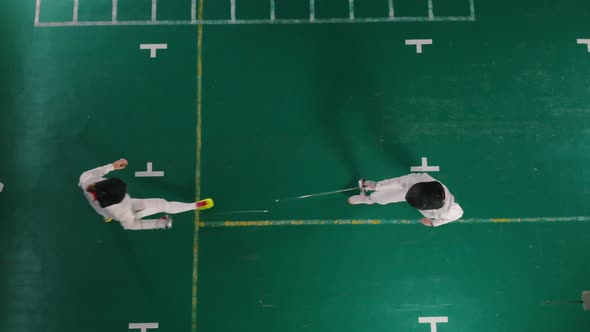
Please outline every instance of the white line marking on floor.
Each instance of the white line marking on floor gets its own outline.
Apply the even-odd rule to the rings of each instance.
[[[112,22],[116,22],[117,20],[118,2],[118,0],[112,0]]]
[[[149,49],[150,51],[150,58],[156,58],[157,56],[157,50],[160,49],[167,49],[167,44],[140,44],[140,49],[142,50]]]
[[[393,0],[388,0],[389,13],[389,17],[392,18],[394,17],[394,5]]]
[[[432,39],[408,39],[406,40],[405,41],[405,45],[415,45],[416,47],[416,53],[418,53],[418,54],[422,53],[422,45],[432,45],[433,42]]]
[[[35,26],[38,26],[39,24],[40,13],[41,5],[41,0],[37,0],[36,2],[35,17]]]
[[[159,325],[157,322],[155,323],[129,323],[129,329],[140,329],[140,332],[147,332],[148,329],[158,329]]]
[[[411,172],[436,172],[440,171],[440,167],[438,166],[429,166],[428,163],[426,156],[421,158],[422,165],[420,166],[412,166],[411,168]]]
[[[432,20],[427,17],[383,17],[381,18],[355,18],[353,21],[347,18],[307,19],[276,19],[274,22],[269,19],[244,19],[232,21],[230,20],[198,20],[194,21],[188,20],[167,20],[151,21],[147,20],[133,21],[119,21],[115,22],[109,21],[89,21],[67,22],[41,22],[36,26],[41,27],[67,27],[90,26],[139,26],[162,25],[223,25],[246,24],[319,24],[342,23],[383,23],[406,22],[466,22],[475,21],[475,19],[470,17],[434,17]]]
[[[587,48],[587,51],[590,52],[590,39],[577,39],[577,44],[586,44]]]
[[[195,0],[191,0],[191,22],[192,22],[196,21],[197,17],[197,1]]]
[[[135,172],[135,177],[162,177],[165,175],[164,171],[153,171],[152,166],[152,162],[147,162],[147,167],[146,171],[141,171]]]
[[[78,16],[79,0],[74,0],[73,15],[72,21],[75,22],[79,21],[78,20]]]
[[[151,21],[154,22],[157,20],[157,0],[152,0],[151,18]]]
[[[440,317],[419,317],[418,320],[419,324],[428,323],[430,324],[430,331],[433,332],[437,332],[437,323],[448,323],[448,317],[444,316]]]

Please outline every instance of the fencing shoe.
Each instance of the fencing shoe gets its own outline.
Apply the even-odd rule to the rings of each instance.
[[[173,218],[169,215],[167,214],[160,218],[160,220],[164,222],[165,229],[171,229],[172,227],[173,222]]]
[[[201,200],[196,203],[197,205],[197,209],[199,210],[203,210],[211,208],[214,206],[214,202],[211,198],[207,198],[202,200]]]

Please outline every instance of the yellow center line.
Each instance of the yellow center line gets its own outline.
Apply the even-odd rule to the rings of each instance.
[[[320,225],[401,225],[420,224],[420,220],[400,219],[342,219],[332,220],[311,219],[307,220],[261,220],[239,221],[214,221],[200,222],[199,227],[250,227],[273,226],[297,226]],[[571,216],[569,217],[537,217],[515,218],[481,218],[461,219],[451,223],[471,224],[492,223],[515,223],[548,222],[586,222],[590,221],[590,216]]]
[[[202,106],[202,45],[203,25],[199,24],[197,28],[198,32],[197,63],[197,123],[196,162],[196,201],[200,201],[201,151]],[[191,322],[191,332],[197,332],[197,286],[198,276],[199,232],[200,222],[199,210],[195,210],[195,212],[193,246],[193,263],[192,286],[192,299]],[[198,13],[198,20],[202,22],[203,14],[203,0],[199,0]]]

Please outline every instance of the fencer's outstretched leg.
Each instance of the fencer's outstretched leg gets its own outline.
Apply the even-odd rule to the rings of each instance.
[[[141,218],[155,214],[160,213],[164,213],[175,214],[197,209],[197,203],[169,202],[163,199],[132,199],[132,206],[134,211],[137,218]]]
[[[369,197],[372,202],[382,205],[393,203],[404,202],[405,200],[405,190],[401,189],[392,189],[388,190],[374,191]]]
[[[370,205],[375,203],[376,202],[372,201],[370,197],[363,194],[359,195],[355,195],[348,198],[348,203],[352,205],[365,204]]]
[[[166,215],[158,219],[137,219],[131,223],[122,223],[123,228],[127,230],[138,230],[161,229],[170,229],[172,226],[172,216]]]

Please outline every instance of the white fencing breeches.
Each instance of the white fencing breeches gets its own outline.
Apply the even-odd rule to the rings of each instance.
[[[140,225],[136,225],[138,229],[148,229],[165,228],[165,221],[158,219],[141,219],[151,215],[162,213],[175,214],[197,209],[196,203],[169,202],[163,199],[131,199],[132,208],[136,218],[143,220],[137,221],[141,223]]]
[[[169,202],[163,199],[131,199],[132,203],[132,207],[136,217],[140,219],[154,214],[161,213],[175,214],[197,209],[196,208],[196,203]]]

